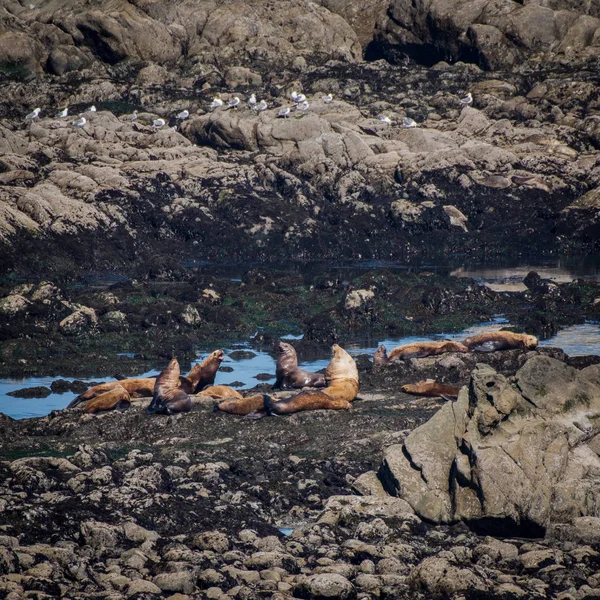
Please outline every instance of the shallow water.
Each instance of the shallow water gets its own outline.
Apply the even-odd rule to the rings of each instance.
[[[184,266],[207,270],[213,275],[240,281],[246,272],[254,268],[265,270],[283,271],[287,274],[340,276],[342,278],[351,279],[368,271],[384,269],[394,271],[416,270],[433,271],[445,275],[451,275],[459,277],[471,277],[483,282],[490,280],[515,279],[521,280],[531,271],[536,271],[541,277],[551,279],[557,282],[571,281],[578,278],[600,279],[600,255],[572,256],[556,258],[524,258],[520,260],[497,260],[485,262],[467,260],[463,257],[450,255],[433,261],[418,257],[410,263],[380,260],[343,261],[334,264],[330,261],[311,261],[307,262],[289,261],[281,264],[271,263],[267,266],[259,264],[232,264],[190,260],[184,262]]]
[[[0,380],[0,412],[17,419],[48,415],[52,410],[65,408],[76,395],[71,392],[60,394],[54,393],[43,399],[25,399],[6,396],[7,392],[37,386],[49,386],[61,376],[31,378],[20,380],[8,379]],[[227,356],[234,350],[249,350],[256,356],[235,360],[228,356],[222,365],[233,368],[232,372],[219,371],[215,383],[225,385],[241,382],[246,389],[260,382],[273,384],[275,380],[275,372],[276,360],[267,352],[254,349],[247,344],[241,344],[231,348],[224,348]],[[458,333],[383,339],[369,338],[357,338],[344,346],[351,355],[373,354],[379,345],[384,344],[388,349],[412,342],[449,339],[454,340],[461,340],[468,336],[488,331],[496,331],[511,324],[500,316],[492,321],[476,325]],[[540,346],[558,346],[571,356],[593,354],[600,355],[600,323],[585,323],[565,328],[551,338],[540,342]],[[302,354],[299,356],[300,366],[309,371],[318,371],[326,367],[330,359],[330,350],[324,347],[319,357],[312,360],[303,360]],[[99,378],[92,375],[81,380],[88,382],[103,382],[113,378]],[[138,376],[147,377],[158,375],[159,370],[151,370]],[[205,349],[198,354],[198,360],[202,359],[214,349]],[[256,379],[257,374],[271,374],[267,380]],[[284,339],[295,339],[293,335]]]

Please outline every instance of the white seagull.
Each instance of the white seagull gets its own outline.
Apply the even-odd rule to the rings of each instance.
[[[292,91],[290,96],[292,101],[295,102],[296,102],[296,98],[299,96],[298,92],[294,91]]]
[[[297,94],[295,98],[293,101],[298,104],[302,103],[306,101],[306,96],[303,94]]]
[[[68,116],[68,107],[64,107],[66,108],[59,112],[55,115],[55,118],[64,118]]]
[[[333,96],[330,92],[330,94],[324,95],[322,99],[324,103],[328,104],[332,102],[333,98]]]
[[[290,112],[290,107],[288,106],[286,107],[282,107],[278,112],[277,117],[282,118],[286,118],[289,116]]]
[[[72,125],[79,128],[83,128],[85,125],[87,121],[85,117],[83,116],[79,116],[81,117],[77,119],[70,124]]]
[[[97,112],[97,110],[95,106],[96,105],[92,105],[86,112]]]
[[[391,119],[385,115],[382,114],[377,116],[377,118],[382,122],[388,125],[391,125],[392,123]]]
[[[209,109],[214,110],[222,106],[223,106],[223,101],[219,98],[216,97],[214,98],[213,99]]]
[[[164,119],[160,118],[156,119],[154,119],[153,122],[152,126],[155,128],[159,129],[165,126],[166,122]]]
[[[254,108],[255,111],[261,112],[267,109],[268,108],[268,104],[267,103],[263,98]]]
[[[240,100],[237,96],[229,100],[228,104],[228,108],[232,109],[236,109],[240,102]]]
[[[125,121],[129,121],[132,122],[137,120],[138,116],[138,111],[136,110],[134,110],[132,114],[128,115],[126,115],[123,117],[121,118]]]
[[[411,118],[407,117],[404,117],[403,120],[402,126],[405,128],[413,128],[418,127],[418,125],[416,121]]]
[[[257,100],[255,95],[256,94],[252,93],[248,101],[249,105],[252,107],[253,107],[257,104]]]
[[[40,111],[41,113],[41,108],[35,108],[33,111],[25,116],[25,120],[27,121],[31,121],[37,119],[39,116]]]
[[[466,97],[462,98],[460,101],[461,104],[465,105],[469,105],[473,102],[473,98],[471,92],[469,92]]]
[[[301,103],[296,105],[296,110],[298,111],[305,112],[307,111],[309,107],[309,104],[306,100]]]
[[[188,110],[184,110],[182,111],[176,115],[176,118],[179,120],[184,120],[188,118],[190,113],[189,112]]]

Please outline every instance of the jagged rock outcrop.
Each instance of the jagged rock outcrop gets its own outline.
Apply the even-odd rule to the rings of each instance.
[[[243,66],[255,61],[283,66],[295,64],[301,67],[316,60],[338,59],[352,61],[360,59],[361,47],[355,32],[343,18],[316,4],[293,0],[268,3],[252,0],[231,3],[196,1],[184,3],[168,3],[103,0],[92,5],[84,0],[52,1],[34,4],[2,0],[0,19],[0,71],[9,67],[31,73],[40,72],[44,69],[53,74],[61,75],[99,61],[111,66],[124,60],[143,61],[172,65],[181,60],[194,61],[199,71],[210,70],[209,65]]]
[[[447,403],[426,423],[412,432],[402,444],[389,447],[378,473],[388,491],[406,500],[420,517],[437,524],[462,520],[493,531],[519,531],[530,534],[542,533],[555,524],[574,523],[581,517],[599,517],[600,457],[597,451],[600,428],[596,417],[600,404],[600,365],[594,365],[578,370],[548,356],[533,356],[511,379],[499,374],[487,365],[478,365],[472,374],[469,386],[463,388],[457,401]]]
[[[473,59],[486,69],[507,69],[536,53],[557,53],[582,64],[587,58],[600,56],[600,14],[596,3],[567,0],[518,2],[513,0],[479,0],[468,2],[461,0],[392,0],[387,14],[379,19],[376,39],[385,45],[416,56],[432,64],[440,60]]]

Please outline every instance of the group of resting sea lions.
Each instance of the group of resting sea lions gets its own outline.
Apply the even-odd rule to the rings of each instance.
[[[215,350],[202,363],[194,365],[187,376],[181,376],[178,360],[173,358],[165,369],[155,378],[140,378],[124,379],[94,386],[73,400],[67,408],[84,404],[85,412],[96,413],[114,409],[127,409],[132,398],[153,397],[146,412],[158,414],[172,414],[191,411],[195,398],[211,398],[219,401],[214,410],[258,419],[268,415],[282,415],[306,410],[327,409],[349,409],[359,390],[358,370],[354,359],[336,343],[332,347],[332,358],[324,374],[308,372],[299,368],[295,349],[289,344],[279,341],[275,388],[292,389],[313,388],[285,398],[277,398],[269,394],[256,394],[245,397],[231,387],[214,384],[216,374],[224,358],[224,350]],[[487,352],[517,348],[534,349],[539,343],[535,336],[503,331],[481,334],[465,339],[463,343],[449,341],[412,343],[395,348],[388,355],[384,346],[380,346],[374,356],[374,365],[381,365],[413,358],[421,358],[452,352]],[[426,396],[456,397],[460,388],[428,380],[402,386],[402,392]]]

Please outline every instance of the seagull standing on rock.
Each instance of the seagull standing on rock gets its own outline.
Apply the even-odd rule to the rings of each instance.
[[[392,122],[390,118],[385,115],[378,115],[378,117],[377,117],[381,122],[391,126],[392,124]]]
[[[294,100],[293,98],[293,100],[296,104],[300,104],[306,101],[306,96],[303,94],[297,94]]]
[[[469,105],[473,102],[473,98],[471,92],[469,92],[465,97],[460,100],[460,103],[464,105]]]
[[[176,116],[177,119],[182,121],[188,118],[190,113],[189,112],[188,110],[184,110],[179,113]]]
[[[78,119],[74,120],[71,124],[75,127],[82,128],[86,125],[87,121],[85,117],[81,115]]]
[[[255,111],[261,112],[267,109],[268,107],[267,103],[263,98],[254,108]]]
[[[309,104],[306,100],[301,103],[296,105],[296,110],[304,113],[308,110],[309,106]]]
[[[237,111],[237,107],[240,103],[240,100],[237,96],[229,100],[228,105],[228,109],[236,109]]]
[[[154,119],[153,122],[152,126],[155,128],[159,129],[165,126],[166,122],[164,119],[160,118],[156,119]]]
[[[216,97],[214,98],[213,99],[209,109],[214,110],[222,106],[223,106],[223,101],[219,98]]]
[[[331,103],[333,99],[333,95],[331,93],[326,95],[322,97],[322,99],[325,104],[327,104]]]
[[[248,101],[249,104],[251,108],[254,108],[256,106],[257,102],[257,101],[256,97],[254,93],[252,93]]]
[[[285,107],[281,107],[277,115],[278,118],[286,118],[289,116],[290,112],[290,107],[289,106]]]
[[[35,108],[33,111],[25,116],[25,120],[28,121],[32,121],[38,118],[39,118],[39,113],[41,112],[41,108]]]
[[[418,127],[418,125],[416,121],[411,118],[407,117],[404,117],[403,120],[402,126],[405,128],[413,128]]]
[[[133,122],[137,120],[138,116],[138,111],[136,110],[134,110],[132,114],[122,117],[122,120],[127,121]]]
[[[55,116],[55,118],[66,118],[68,115],[68,107],[65,107],[62,111],[58,112]]]
[[[96,105],[92,105],[86,112],[97,112],[97,110],[95,106]]]

